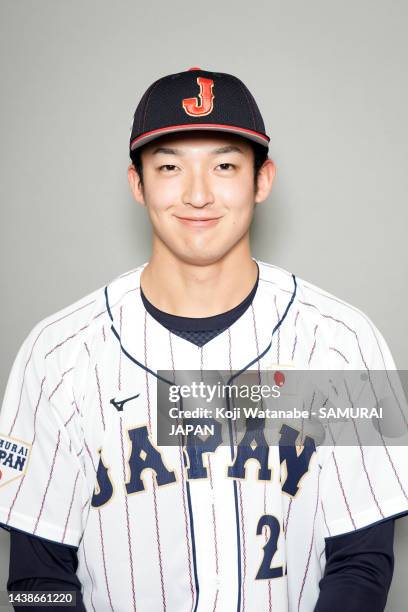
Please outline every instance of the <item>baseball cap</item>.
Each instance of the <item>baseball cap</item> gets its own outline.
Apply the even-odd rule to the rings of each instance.
[[[265,132],[264,122],[256,102],[249,90],[240,79],[230,74],[208,71],[195,66],[185,71],[161,77],[150,85],[142,97],[135,111],[130,138],[130,153],[140,147],[163,135],[194,130],[212,130],[236,134],[262,145],[268,149],[270,139]]]

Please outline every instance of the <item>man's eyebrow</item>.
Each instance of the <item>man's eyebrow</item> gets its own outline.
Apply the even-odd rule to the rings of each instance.
[[[159,153],[170,154],[179,155],[183,155],[183,153],[181,150],[167,147],[160,146],[153,150],[152,153],[154,155]]]
[[[244,152],[238,146],[234,145],[227,145],[213,150],[212,153],[215,154],[220,154],[232,152],[237,152],[242,154]]]
[[[183,151],[179,149],[161,146],[159,146],[152,151],[152,155],[160,153],[174,155],[180,155],[180,156],[184,155]],[[215,149],[211,151],[211,154],[220,154],[232,152],[237,152],[242,154],[243,152],[238,146],[234,145],[227,145]]]

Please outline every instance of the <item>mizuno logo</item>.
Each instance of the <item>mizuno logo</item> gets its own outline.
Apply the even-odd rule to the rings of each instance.
[[[135,399],[135,398],[139,397],[140,393],[138,394],[133,396],[122,400],[115,400],[114,398],[110,400],[110,403],[119,411],[123,411],[124,404],[131,400]]]

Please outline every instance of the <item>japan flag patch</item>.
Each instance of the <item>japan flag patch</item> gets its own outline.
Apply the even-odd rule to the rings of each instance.
[[[21,477],[26,471],[31,450],[31,444],[21,440],[0,434],[0,487],[5,485],[16,479]]]

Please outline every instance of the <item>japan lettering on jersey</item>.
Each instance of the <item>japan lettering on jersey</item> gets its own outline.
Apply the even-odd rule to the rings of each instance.
[[[395,369],[392,356],[380,332],[360,310],[282,269],[257,260],[260,269],[259,284],[252,304],[230,327],[200,347],[168,331],[145,311],[140,294],[140,275],[146,263],[38,323],[25,339],[13,363],[0,415],[0,524],[78,549],[78,573],[87,610],[196,612],[272,610],[276,612],[310,612],[316,603],[325,566],[325,538],[349,532],[408,511],[408,455],[405,447],[323,447],[305,443],[300,454],[288,445],[294,433],[289,426],[281,432],[284,444],[262,448],[235,439],[193,457],[181,446],[158,446],[156,438],[157,370],[274,371],[278,369],[364,370]]]

